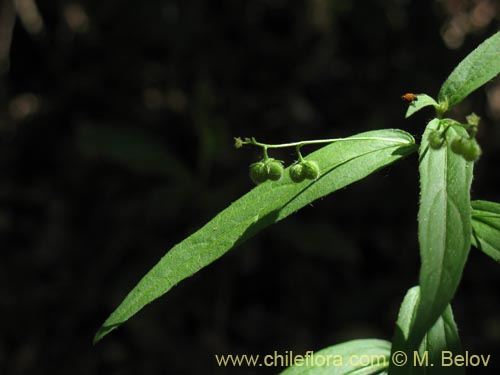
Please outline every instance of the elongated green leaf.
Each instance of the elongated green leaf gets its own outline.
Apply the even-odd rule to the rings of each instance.
[[[462,351],[460,340],[450,305],[445,308],[444,312],[426,334],[420,344],[409,341],[414,325],[420,299],[420,287],[413,287],[407,292],[400,309],[391,352],[391,361],[389,371],[389,375],[396,375],[400,374],[409,375],[423,374],[430,375],[439,375],[443,374],[458,375],[466,373],[463,367],[451,366],[448,361],[448,357],[459,355]]]
[[[438,104],[433,98],[428,95],[424,94],[418,94],[417,96],[417,100],[409,104],[405,117],[406,118],[408,118],[423,108],[430,106],[434,106],[434,107],[438,106]]]
[[[473,51],[456,67],[442,86],[437,99],[441,102],[448,101],[449,109],[459,103],[472,92],[493,78],[500,73],[500,32],[498,32],[486,40]]]
[[[322,175],[315,181],[308,180],[298,184],[291,181],[287,169],[284,178],[276,182],[267,182],[256,187],[223,211],[202,228],[170,250],[143,278],[105,322],[94,338],[96,342],[112,330],[130,318],[147,304],[164,294],[179,282],[214,261],[236,245],[244,241],[265,227],[284,218],[313,201],[363,178],[383,167],[414,151],[415,147],[413,137],[407,133],[399,130],[381,130],[360,134],[329,145],[311,154],[308,159],[318,161]]]
[[[472,227],[473,231],[472,240],[472,245],[486,254],[498,262],[500,262],[500,204],[487,201],[472,201]]]
[[[391,343],[385,340],[371,339],[362,339],[360,340],[354,340],[339,344],[326,348],[307,356],[305,356],[293,366],[286,369],[280,375],[345,375],[349,374],[356,375],[372,375],[379,374],[388,368],[390,359]]]
[[[446,132],[446,143],[439,149],[434,149],[429,146],[427,139],[430,132],[440,127],[440,120],[434,119],[428,125],[424,133],[422,143],[419,150],[420,158],[419,172],[421,189],[420,206],[418,215],[421,264],[419,280],[421,302],[418,309],[413,333],[416,340],[421,339],[442,313],[454,295],[460,280],[470,247],[471,241],[471,214],[470,189],[472,177],[473,163],[466,161],[463,157],[452,152],[449,145],[456,136],[467,136],[466,131],[460,126],[454,124],[450,126]],[[442,120],[441,125],[449,124],[451,120]]]

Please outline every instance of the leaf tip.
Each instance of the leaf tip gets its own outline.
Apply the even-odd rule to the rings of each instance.
[[[420,93],[422,94],[407,94],[403,95],[403,99],[404,99],[410,102],[406,113],[404,118],[408,118],[415,113],[428,106],[432,106],[436,107],[438,104],[433,98],[426,94]],[[404,97],[408,95],[412,95],[412,101]]]
[[[112,331],[116,329],[121,324],[116,324],[108,325],[107,326],[105,322],[99,329],[94,336],[92,341],[93,347]]]

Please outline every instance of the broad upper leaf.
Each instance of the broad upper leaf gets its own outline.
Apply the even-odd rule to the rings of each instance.
[[[447,101],[450,108],[459,103],[472,92],[493,78],[500,73],[500,33],[499,31],[481,44],[464,59],[453,71],[441,87],[438,97],[439,102]]]
[[[419,240],[421,260],[421,266],[419,280],[421,302],[418,309],[413,333],[415,341],[421,339],[442,313],[453,297],[459,283],[471,244],[471,220],[470,189],[472,177],[473,163],[466,161],[463,157],[452,152],[449,145],[455,137],[468,136],[464,128],[447,120],[434,119],[427,125],[419,151],[420,157],[420,163],[419,167],[421,191],[418,217],[419,227]],[[444,126],[449,126],[447,131],[445,144],[439,149],[434,149],[430,147],[427,139],[430,132],[436,130],[442,131]]]

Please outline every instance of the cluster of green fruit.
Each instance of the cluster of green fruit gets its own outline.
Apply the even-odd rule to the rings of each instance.
[[[468,161],[474,161],[478,160],[482,152],[481,148],[475,138],[480,118],[474,113],[466,117],[467,121],[467,124],[459,124],[466,129],[468,133],[468,137],[459,136],[452,139],[450,145],[451,151],[461,156]],[[448,128],[448,127],[443,130],[445,131],[432,130],[428,136],[428,141],[431,148],[436,149],[440,149],[443,145],[445,141],[445,134]]]
[[[464,157],[468,161],[474,161],[478,160],[482,152],[480,147],[475,138],[470,138],[460,137],[454,139],[451,144],[451,150],[455,153]]]
[[[259,184],[269,180],[275,181],[280,180],[284,173],[283,162],[279,160],[268,158],[252,164],[250,166],[250,178],[255,184]],[[318,163],[314,161],[305,160],[301,160],[296,162],[290,167],[289,172],[290,178],[297,183],[304,181],[305,179],[314,180],[318,178],[320,174],[320,171]]]
[[[478,143],[475,138],[471,137],[455,137],[451,142],[450,147],[453,152],[464,157],[468,161],[474,161],[478,160],[482,152],[480,147]],[[432,130],[429,134],[428,138],[429,144],[433,149],[440,149],[444,142],[444,134],[436,130]]]

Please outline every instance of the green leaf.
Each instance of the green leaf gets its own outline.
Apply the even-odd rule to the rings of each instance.
[[[415,96],[417,96],[417,100],[414,101],[409,104],[405,117],[406,118],[408,118],[423,108],[427,107],[428,106],[433,106],[437,108],[438,104],[433,98],[428,95],[424,94],[419,94]]]
[[[498,262],[500,262],[500,204],[487,201],[472,201],[472,245],[486,254]]]
[[[94,338],[95,343],[127,320],[149,303],[164,294],[180,281],[193,274],[220,257],[232,248],[246,240],[267,226],[284,218],[317,199],[344,187],[369,175],[379,169],[394,162],[415,150],[414,138],[409,134],[400,130],[379,130],[361,134],[330,144],[309,155],[307,159],[317,161],[321,169],[321,176],[315,181],[308,180],[301,183],[292,182],[287,169],[284,176],[280,181],[264,183],[256,187],[224,210],[202,228],[174,247],[149,271],[105,322]]]
[[[280,375],[342,375],[346,374],[359,375],[372,375],[379,374],[388,368],[390,359],[390,355],[391,343],[385,340],[371,339],[361,339],[359,340],[354,340],[339,344],[323,349],[306,357],[301,361],[281,372]]]
[[[451,307],[448,304],[443,313],[429,330],[419,344],[411,341],[410,337],[414,327],[416,315],[419,307],[420,297],[420,289],[418,286],[410,289],[407,293],[401,306],[396,327],[391,353],[391,360],[389,371],[389,375],[396,375],[400,374],[409,375],[421,374],[432,375],[438,375],[445,374],[456,375],[465,374],[464,367],[448,366],[447,359],[450,355],[456,356],[461,354],[462,350],[457,328],[452,313]],[[402,365],[401,359],[405,357],[407,361]],[[445,360],[444,364],[442,361],[443,357]]]
[[[473,162],[468,162],[461,156],[451,151],[449,145],[456,136],[467,137],[465,129],[452,120],[446,119],[442,120],[434,119],[428,125],[424,133],[422,143],[419,150],[420,160],[419,170],[420,174],[420,206],[418,215],[421,264],[419,280],[421,299],[417,313],[414,332],[415,340],[420,340],[442,313],[453,297],[459,283],[471,244],[471,214],[470,191],[473,167]],[[445,143],[440,149],[434,149],[429,146],[428,135],[432,130],[438,130],[441,126],[446,126]]]
[[[438,97],[439,102],[448,102],[448,109],[459,103],[471,93],[500,73],[500,33],[499,31],[481,44],[464,59],[453,71],[441,87]]]

